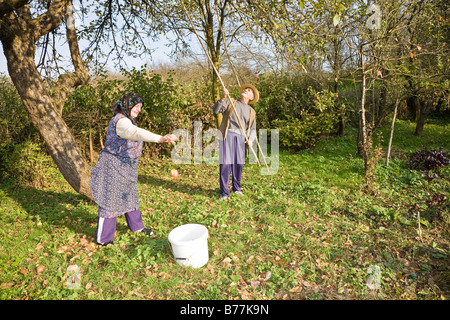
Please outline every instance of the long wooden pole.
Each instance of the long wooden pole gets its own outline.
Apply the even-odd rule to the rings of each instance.
[[[207,57],[219,79],[224,89],[225,88],[226,88],[220,76],[220,75],[207,51],[202,42],[201,39],[196,30],[189,14],[185,6],[184,1],[182,1],[183,8],[190,22],[191,26],[199,41]],[[259,166],[261,165],[257,156],[253,148],[250,146],[248,138],[246,135],[239,117],[236,110],[235,105],[229,94],[228,93],[228,98],[232,106],[242,133],[245,138],[245,140],[249,146],[249,147],[252,151],[256,159]]]

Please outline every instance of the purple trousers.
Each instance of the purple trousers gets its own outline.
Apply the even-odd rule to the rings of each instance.
[[[229,185],[230,172],[232,175],[232,191],[241,191],[241,180],[243,168],[245,161],[245,138],[242,136],[228,131],[227,137],[224,141],[220,143],[220,188],[221,196],[228,196],[229,194],[228,183]]]
[[[106,244],[104,243],[110,242],[114,240],[114,236],[116,229],[117,217],[109,218],[103,218],[99,215],[98,219],[97,230],[96,235],[97,233],[97,242],[101,244]],[[140,210],[131,211],[125,214],[126,221],[129,229],[133,232],[139,231],[143,229],[144,227]]]

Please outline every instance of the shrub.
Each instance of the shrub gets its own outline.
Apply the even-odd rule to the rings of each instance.
[[[52,163],[51,157],[41,149],[39,145],[29,140],[27,140],[20,144],[12,146],[8,152],[2,153],[1,158],[5,172],[8,175],[15,178],[20,183],[25,183],[37,187],[41,187],[44,183],[44,175],[48,167],[50,167]],[[1,150],[5,152],[5,149]]]
[[[29,138],[33,133],[31,122],[25,110],[21,99],[16,89],[10,79],[4,76],[0,76],[0,148],[5,145],[19,143]]]
[[[24,108],[22,101],[13,84],[9,78],[5,76],[0,76],[0,176],[12,176],[31,183],[40,179],[40,171],[35,171],[38,165],[31,163],[38,157],[43,156],[41,151],[39,155],[35,155],[38,145],[30,141],[38,141],[39,139],[36,131],[33,127],[29,118]],[[32,157],[27,163],[27,156]]]
[[[149,73],[144,67],[140,70],[134,69],[124,74],[128,79],[126,84],[127,90],[137,93],[143,97],[144,101],[144,106],[143,111],[137,121],[139,126],[161,135],[169,134],[177,129],[193,129],[193,121],[203,121],[203,130],[206,130],[214,124],[214,119],[212,110],[213,102],[211,98],[205,91],[205,87],[194,82],[187,86],[180,85],[175,82],[171,73],[169,73],[167,79],[163,80],[161,74]],[[171,147],[165,144],[145,144],[144,147],[150,149],[150,153],[160,155],[164,154],[169,155]]]
[[[334,103],[335,95],[331,92],[327,90],[317,92],[310,87],[308,91],[314,102],[313,106],[310,111],[303,110],[300,114],[300,118],[296,118],[290,117],[285,120],[278,119],[273,121],[273,125],[280,130],[280,143],[284,146],[296,150],[310,149],[314,148],[319,139],[322,134],[330,132],[333,128],[336,117]]]
[[[171,73],[165,82],[159,74],[147,73],[145,69],[138,70],[134,69],[124,74],[129,78],[126,85],[128,91],[135,92],[142,96],[144,103],[143,114],[138,118],[138,123],[145,125],[149,130],[154,131],[159,134],[165,134],[184,126],[188,123],[187,113],[185,111],[189,109],[191,102],[187,94],[183,92],[182,88],[175,84],[171,75]]]
[[[450,160],[447,152],[441,149],[438,152],[434,149],[428,150],[425,146],[424,149],[413,154],[409,162],[409,167],[414,170],[421,171],[428,171],[441,168],[449,164]]]
[[[90,152],[89,147],[90,139],[92,140],[94,152],[98,152],[103,148],[103,144],[106,133],[106,129],[113,114],[110,110],[110,107],[113,103],[122,94],[124,80],[102,78],[97,81],[76,88],[68,98],[65,104],[63,115],[64,119],[75,137],[79,146],[86,158],[89,158]]]
[[[259,127],[272,128],[275,120],[288,120],[292,118],[300,118],[301,113],[315,107],[314,106],[307,89],[314,85],[308,77],[298,76],[287,74],[283,76],[269,73],[260,76],[256,85],[260,93],[260,101],[254,106],[257,114]]]

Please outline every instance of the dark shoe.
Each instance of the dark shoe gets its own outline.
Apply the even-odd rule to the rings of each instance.
[[[114,244],[113,241],[111,241],[101,244],[102,246],[106,246],[111,244],[112,246]]]
[[[148,236],[153,236],[154,234],[154,232],[150,229],[145,228],[140,231],[144,233]]]

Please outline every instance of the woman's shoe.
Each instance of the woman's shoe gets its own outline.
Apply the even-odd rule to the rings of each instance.
[[[145,228],[140,231],[144,233],[148,236],[153,236],[154,234],[154,232],[150,229]]]

